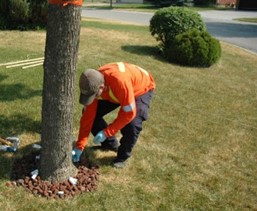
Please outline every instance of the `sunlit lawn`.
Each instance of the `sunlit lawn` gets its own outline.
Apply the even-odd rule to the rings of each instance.
[[[49,200],[31,195],[21,188],[7,188],[5,182],[9,181],[13,160],[30,151],[32,144],[40,140],[41,105],[43,70],[42,66],[27,69],[15,68],[7,69],[3,66],[0,67],[0,136],[20,135],[21,146],[15,154],[0,152],[0,210],[186,210],[257,210],[257,153],[256,149],[257,125],[257,56],[236,47],[222,43],[222,57],[218,63],[209,68],[197,68],[183,67],[168,63],[161,58],[156,47],[157,43],[151,36],[147,27],[143,26],[134,26],[88,20],[83,22],[83,27],[81,31],[77,76],[86,68],[95,68],[108,62],[124,61],[136,64],[150,71],[156,80],[157,88],[151,105],[149,121],[145,122],[143,131],[134,150],[133,155],[127,164],[126,168],[121,170],[113,169],[110,164],[116,153],[111,152],[91,151],[92,137],[89,142],[89,158],[100,166],[100,178],[97,191],[81,195],[72,199],[58,200]],[[18,31],[0,31],[0,63],[30,58],[40,57],[44,55],[45,31],[22,32]],[[76,93],[74,117],[74,136],[77,136],[82,106],[78,103],[79,90],[76,86]],[[114,115],[109,115],[107,119],[111,121]],[[78,76],[75,83],[78,84]]]

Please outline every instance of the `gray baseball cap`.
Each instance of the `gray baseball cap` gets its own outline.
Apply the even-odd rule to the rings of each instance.
[[[96,96],[99,91],[100,87],[104,82],[104,77],[99,71],[92,69],[87,69],[81,74],[79,82],[80,92],[80,97],[79,102],[83,105],[88,105],[92,103]]]

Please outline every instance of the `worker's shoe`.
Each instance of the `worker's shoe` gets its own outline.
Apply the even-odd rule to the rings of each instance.
[[[125,161],[120,160],[117,158],[113,161],[113,165],[112,163],[113,167],[118,168],[124,168],[125,166]]]
[[[124,168],[125,166],[125,162],[114,162],[113,165],[113,167],[118,168]]]

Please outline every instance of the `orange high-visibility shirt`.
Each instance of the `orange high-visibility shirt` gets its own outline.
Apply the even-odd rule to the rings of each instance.
[[[78,139],[76,148],[83,150],[87,143],[88,137],[92,127],[95,117],[97,109],[97,103],[99,99],[106,100],[111,101],[109,102],[120,104],[120,109],[116,119],[104,129],[104,132],[107,137],[113,136],[121,129],[134,119],[136,112],[135,98],[151,90],[155,89],[155,83],[152,75],[142,68],[135,65],[122,62],[107,64],[99,68],[98,71],[104,75],[105,83],[105,88],[100,97],[94,100],[93,103],[85,107],[85,110],[81,118],[80,123],[80,127]]]

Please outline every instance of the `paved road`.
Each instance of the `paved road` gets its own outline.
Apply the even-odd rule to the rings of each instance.
[[[238,46],[246,49],[255,53],[257,53],[257,24],[245,23],[232,20],[238,18],[253,17],[257,17],[257,11],[205,11],[203,12],[199,12],[206,24],[208,32],[218,39]],[[129,23],[145,25],[149,25],[149,22],[154,13],[136,12],[131,12],[118,10],[104,9],[98,9],[82,8],[82,17],[96,18],[116,21],[120,21]]]
[[[233,19],[245,17],[244,18],[257,18],[257,12],[235,11],[208,11],[210,12],[204,11],[206,12],[199,12],[205,22],[207,27],[208,32],[218,39],[238,46],[246,49],[255,53],[257,53],[257,24],[246,23],[233,20]]]

